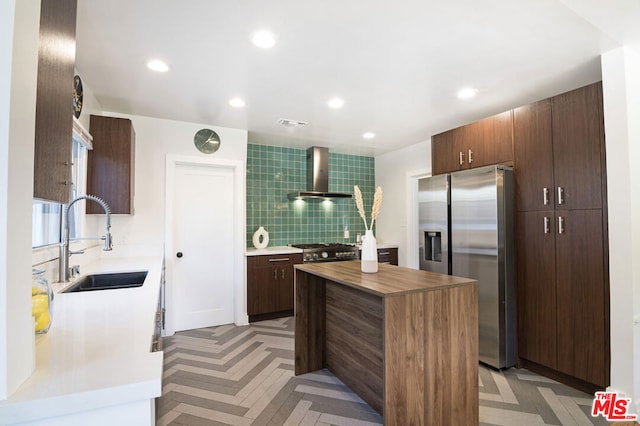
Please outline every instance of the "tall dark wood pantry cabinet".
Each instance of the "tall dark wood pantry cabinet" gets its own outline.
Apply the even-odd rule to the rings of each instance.
[[[514,110],[514,133],[517,219],[516,224],[517,269],[519,321],[519,358],[523,366],[537,370],[589,391],[605,388],[609,383],[609,301],[605,155],[601,83],[596,83]]]

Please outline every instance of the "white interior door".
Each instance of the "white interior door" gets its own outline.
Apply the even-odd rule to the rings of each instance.
[[[173,279],[172,285],[175,331],[232,323],[234,319],[234,220],[234,173],[233,169],[212,165],[176,164],[173,194]]]

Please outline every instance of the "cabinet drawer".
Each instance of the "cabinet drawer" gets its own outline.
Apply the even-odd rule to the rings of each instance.
[[[392,248],[390,249],[378,249],[378,262],[386,264],[398,265],[398,248]]]
[[[280,264],[284,264],[288,263],[293,265],[294,264],[302,263],[302,254],[297,253],[293,254],[269,255],[251,256],[247,257],[247,268],[256,267],[267,267],[276,265]]]

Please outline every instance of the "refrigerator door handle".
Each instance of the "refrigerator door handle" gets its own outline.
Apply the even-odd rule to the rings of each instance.
[[[564,234],[564,218],[561,216],[559,216],[558,219],[558,234]]]
[[[548,205],[549,203],[549,190],[546,186],[544,189],[543,187],[543,205]]]
[[[544,216],[543,224],[544,234],[549,234],[550,230],[550,221],[549,217]]]

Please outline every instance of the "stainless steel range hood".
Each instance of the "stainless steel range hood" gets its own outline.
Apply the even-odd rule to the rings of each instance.
[[[302,190],[294,192],[288,194],[288,198],[292,200],[299,199],[310,199],[314,198],[329,199],[335,199],[352,198],[352,193],[343,193],[329,192],[328,188],[329,186],[328,177],[329,167],[329,153],[328,148],[320,147],[312,147],[307,150],[307,190]]]

